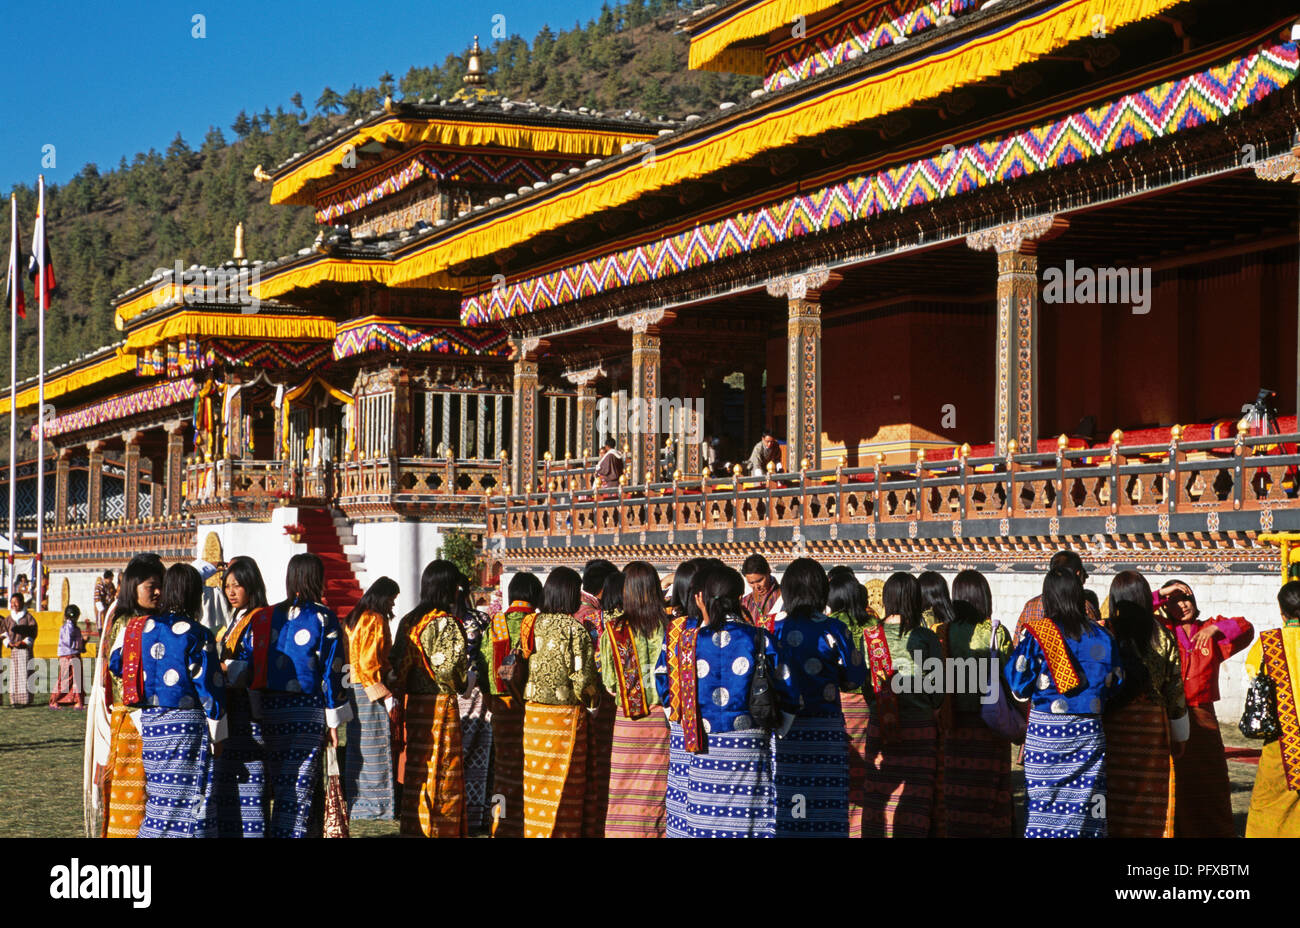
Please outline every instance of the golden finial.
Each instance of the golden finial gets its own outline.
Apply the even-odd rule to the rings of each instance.
[[[1007,446],[1007,455],[1011,456],[1016,454],[1018,449],[1018,443],[1016,439],[1009,439]]]
[[[923,464],[925,460],[926,455],[925,449],[917,449],[916,460],[917,464]]]
[[[959,450],[959,454],[960,458],[967,458],[970,454],[972,449],[969,443],[963,443]]]
[[[450,461],[454,460],[455,456],[454,448],[448,447],[446,450],[446,460]]]
[[[766,472],[770,475],[776,472],[776,461],[769,461],[766,465]]]
[[[499,459],[503,462],[508,461],[508,452],[504,449],[502,449],[499,454]]]
[[[543,459],[547,462],[552,461],[552,454],[548,449],[543,455]]]
[[[532,493],[533,486],[531,481],[528,481],[525,485],[525,495],[531,495]]]
[[[801,471],[805,471],[809,468],[810,464],[809,458],[803,456],[800,460],[800,467]]]
[[[1068,448],[1069,442],[1069,437],[1063,433],[1058,437],[1057,446],[1059,451],[1064,451]]]
[[[502,488],[504,496],[511,496],[511,486],[509,483],[505,483]]]
[[[235,237],[234,248],[232,258],[237,261],[244,260],[246,257],[244,249],[244,230],[242,221],[237,224],[235,231]]]
[[[395,111],[394,103],[391,94],[385,96],[383,106],[385,113],[392,115]]]
[[[1250,421],[1244,416],[1237,424],[1237,433],[1238,437],[1244,437],[1250,432]]]
[[[1124,438],[1124,432],[1120,429],[1115,429],[1110,436],[1111,445],[1118,445],[1122,443]]]
[[[627,474],[620,475],[619,482],[620,486],[626,486],[628,482],[628,478]]]
[[[1181,425],[1175,424],[1171,429],[1170,437],[1172,442],[1178,442],[1182,440],[1183,434],[1183,428]]]
[[[571,477],[569,487],[571,491],[576,491],[579,486],[578,477]]]
[[[673,482],[675,483],[681,481],[683,474],[682,470],[679,468],[674,470],[673,475]]]
[[[881,452],[877,452],[875,456],[876,460],[877,466],[884,466],[886,459],[885,453]]]
[[[264,183],[272,180],[271,176],[264,170],[262,164],[258,163],[253,170],[253,176],[256,181]]]
[[[467,85],[473,86],[482,85],[485,81],[481,68],[480,56],[481,50],[479,43],[479,38],[476,34],[469,58],[467,72],[463,78],[463,82]]]
[[[736,478],[740,478],[743,474],[743,468],[741,464],[738,463],[733,466],[733,474]]]

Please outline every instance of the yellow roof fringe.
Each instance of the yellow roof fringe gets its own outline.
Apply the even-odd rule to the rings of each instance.
[[[186,296],[192,295],[197,291],[194,286],[182,287],[170,282],[160,282],[153,287],[121,303],[116,309],[117,318],[123,323],[172,300],[179,300]]]
[[[266,314],[214,314],[209,312],[185,311],[131,333],[126,342],[127,350],[149,347],[175,339],[194,336],[205,336],[229,338],[306,339],[333,340],[335,333],[334,319],[316,316],[273,316]]]
[[[751,115],[749,121],[682,147],[658,154],[649,167],[637,158],[610,175],[565,192],[541,198],[453,236],[437,239],[405,256],[395,258],[388,286],[411,286],[466,260],[484,257],[579,219],[629,203],[644,193],[671,186],[826,131],[863,122],[971,82],[991,77],[1092,34],[1102,20],[1109,31],[1158,14],[1184,0],[1076,0],[1014,23],[947,52],[885,72],[865,75],[859,81],[806,101],[782,112]]]
[[[314,200],[301,192],[311,181],[329,176],[339,167],[350,149],[356,149],[372,141],[393,141],[408,145],[428,142],[459,147],[479,147],[495,145],[508,148],[575,155],[605,156],[618,152],[623,144],[656,136],[658,129],[648,127],[644,132],[602,131],[588,128],[534,127],[507,122],[465,121],[407,117],[386,119],[374,125],[360,128],[355,134],[338,140],[317,155],[290,170],[274,182],[270,200],[271,204],[294,203],[309,205]]]
[[[735,44],[758,38],[778,29],[792,27],[798,16],[806,17],[838,5],[843,0],[766,0],[768,1],[738,12],[709,27],[699,34],[691,36],[688,67],[694,69],[752,74],[762,74],[765,69],[765,57],[762,49],[731,48]]]
[[[90,385],[136,369],[136,357],[119,349],[114,355],[84,368],[48,378],[45,387],[45,398],[47,402]],[[17,404],[19,409],[36,406],[38,398],[38,386],[33,386],[18,393]],[[0,399],[0,414],[8,414],[10,410],[10,398],[6,396]]]
[[[266,271],[260,281],[250,286],[250,294],[256,299],[272,299],[294,290],[310,287],[322,283],[372,283],[386,285],[391,267],[391,261],[371,261],[360,259],[323,258],[300,266],[286,268],[283,272],[273,269]]]

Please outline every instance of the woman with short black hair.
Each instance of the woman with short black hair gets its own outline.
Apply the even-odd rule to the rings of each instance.
[[[1123,669],[1111,635],[1088,616],[1079,575],[1066,568],[1055,568],[1045,577],[1041,602],[1045,618],[1025,622],[1022,636],[1003,674],[1015,698],[1032,701],[1026,735],[1024,758],[1027,799],[1026,837],[1105,837],[1107,833],[1106,806],[1106,741],[1101,716],[1114,687],[1123,681]]]
[[[394,718],[401,724],[396,702],[389,688],[391,669],[389,658],[392,646],[390,624],[400,587],[391,577],[383,576],[373,582],[342,622],[347,639],[352,684],[349,689],[354,716],[347,724],[347,742],[344,761],[343,784],[349,818],[392,820],[396,805],[392,735]]]
[[[332,750],[338,747],[338,726],[347,722],[353,714],[341,682],[347,647],[336,615],[323,603],[324,567],[318,556],[306,552],[291,557],[286,572],[286,600],[276,605],[264,622],[250,624],[251,634],[243,634],[235,648],[235,659],[227,665],[231,680],[247,679],[248,688],[261,692],[267,773],[273,799],[272,812],[266,833],[268,837],[306,837],[325,744]]]
[[[457,698],[468,683],[467,643],[463,627],[455,613],[464,580],[460,570],[448,560],[432,560],[422,572],[419,603],[400,620],[390,657],[396,694],[405,697],[405,765],[402,780],[400,834],[417,837],[466,837],[467,831],[462,733]]]
[[[870,718],[869,707],[863,694],[863,684],[843,690],[840,695],[849,748],[849,779],[848,792],[849,838],[862,838],[864,812],[864,795],[867,765],[866,742]],[[851,642],[865,653],[867,629],[879,623],[879,617],[869,604],[866,590],[849,566],[839,565],[828,571],[829,591],[827,608],[832,617],[844,624]]]
[[[633,561],[619,574],[610,575],[603,590],[604,628],[600,643],[600,670],[605,689],[612,694],[617,713],[613,735],[608,807],[604,834],[608,837],[663,837],[665,825],[665,799],[669,753],[667,720],[653,677],[667,619],[657,571],[645,561]]]
[[[175,564],[165,574],[159,615],[133,615],[113,642],[109,661],[110,671],[122,681],[123,700],[140,720],[146,801],[138,837],[215,837],[217,813],[213,789],[212,754],[218,752],[227,732],[224,708],[225,682],[212,633],[197,621],[202,606],[203,582],[197,570],[188,564]]]
[[[916,662],[918,654],[921,663],[942,658],[941,646],[936,634],[923,626],[921,589],[916,578],[900,571],[887,578],[882,591],[884,621],[870,625],[864,633],[871,686],[862,688],[871,710],[865,753],[867,760],[863,837],[926,837],[930,835],[938,758],[936,714],[943,704],[944,693],[922,692],[919,685],[898,693],[894,688],[894,677],[909,678],[908,683],[918,683],[923,669]]]
[[[927,627],[932,629],[950,623],[954,616],[952,600],[947,582],[942,575],[934,571],[924,571],[917,578],[921,596],[923,621]]]
[[[529,659],[524,730],[524,803],[525,837],[599,837],[594,812],[587,807],[587,790],[590,717],[599,704],[601,687],[591,635],[575,616],[582,604],[580,576],[569,567],[558,567],[550,573],[544,586],[542,607],[533,625],[533,641],[523,643],[523,653]]]
[[[238,681],[229,681],[226,695],[228,736],[213,766],[218,817],[218,837],[264,837],[271,799],[266,784],[265,745],[261,715],[261,693],[248,688],[249,681],[246,674]],[[269,639],[270,608],[267,603],[264,580],[255,561],[247,556],[237,556],[230,560],[224,572],[223,590],[231,609],[231,622],[217,633],[217,644],[224,671],[235,658],[236,647],[247,634]]]

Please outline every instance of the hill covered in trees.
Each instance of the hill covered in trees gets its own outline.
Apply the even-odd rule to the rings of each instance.
[[[60,287],[47,318],[47,368],[64,362],[117,340],[110,299],[143,281],[161,266],[220,263],[230,257],[235,224],[243,221],[248,257],[268,259],[287,254],[309,243],[316,233],[309,207],[269,206],[269,188],[252,180],[254,165],[275,165],[295,152],[308,150],[314,140],[380,106],[385,95],[414,98],[454,94],[463,84],[470,36],[464,54],[448,56],[440,65],[413,67],[399,80],[385,72],[372,87],[323,88],[311,105],[298,92],[284,105],[253,114],[242,110],[228,128],[211,127],[197,148],[178,134],[165,152],[139,153],[108,170],[89,163],[69,182],[48,188],[49,237]],[[680,117],[740,98],[759,83],[755,78],[688,71],[686,37],[674,33],[676,21],[699,0],[627,0],[617,5],[604,4],[595,19],[558,32],[546,26],[530,42],[517,35],[484,44],[482,60],[490,89],[511,98],[600,110]],[[19,326],[19,377],[36,374],[36,312]],[[33,187],[15,187],[27,237],[36,207]],[[8,366],[8,338],[0,339],[0,370]]]

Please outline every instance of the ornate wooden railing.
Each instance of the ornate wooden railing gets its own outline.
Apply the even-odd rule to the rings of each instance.
[[[148,551],[157,553],[166,560],[193,559],[195,552],[197,527],[195,518],[188,514],[150,519],[83,524],[48,530],[44,540],[45,558],[53,564],[79,563],[119,567],[137,553]]]
[[[506,485],[509,464],[503,460],[467,460],[427,458],[386,458],[367,461],[342,463],[336,466],[337,501],[340,508],[351,517],[390,515],[413,516],[443,512],[450,518],[472,518],[479,522],[483,519],[488,498]]]
[[[1082,534],[1172,530],[1218,531],[1236,527],[1271,528],[1273,509],[1294,513],[1300,526],[1300,454],[1294,453],[1300,434],[1183,442],[1176,428],[1167,444],[1069,450],[1063,441],[1055,454],[1012,454],[997,458],[959,458],[886,466],[880,460],[873,466],[752,477],[702,478],[604,490],[573,489],[574,474],[567,483],[553,478],[538,492],[492,498],[488,513],[488,534],[516,540],[633,533],[761,529],[817,530],[823,526],[875,526],[864,534],[948,536],[967,534]]]

